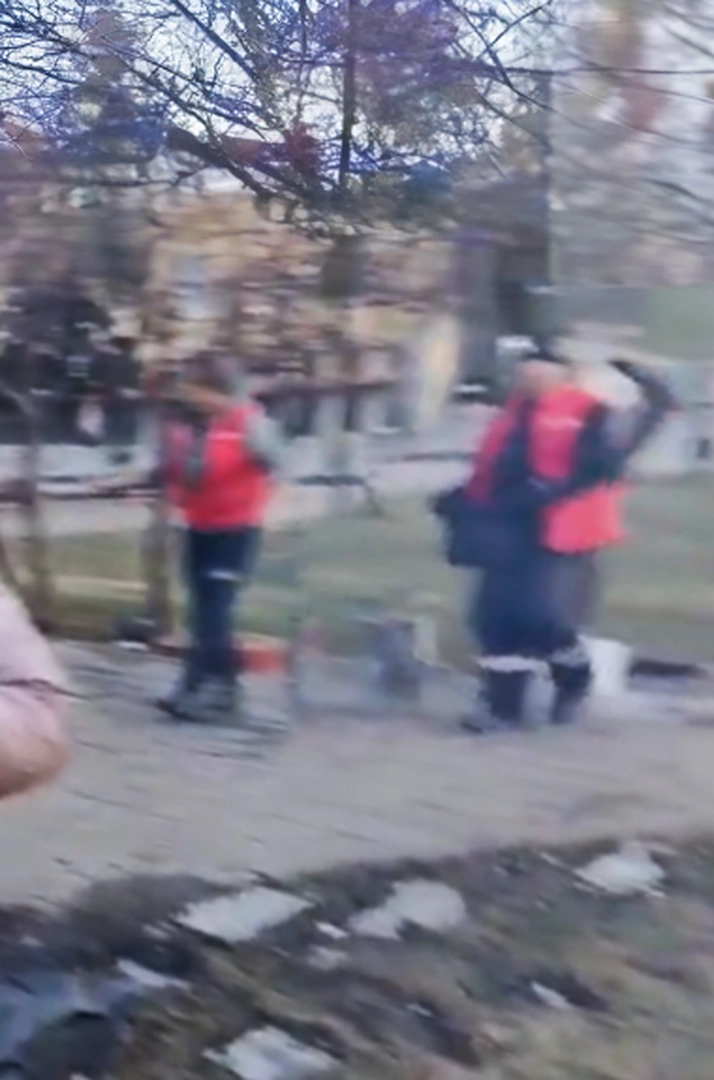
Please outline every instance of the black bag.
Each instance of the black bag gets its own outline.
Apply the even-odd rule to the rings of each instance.
[[[461,486],[442,493],[432,501],[431,507],[441,524],[443,531],[443,549],[447,562],[453,567],[488,569],[516,564],[524,556],[525,538],[512,518],[491,510],[469,499],[465,487]]]

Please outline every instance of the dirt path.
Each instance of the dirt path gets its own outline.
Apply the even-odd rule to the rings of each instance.
[[[0,823],[0,903],[62,901],[90,882],[135,873],[191,873],[228,882],[255,868],[279,876],[358,860],[381,861],[407,856],[430,857],[524,841],[563,841],[637,832],[673,834],[714,826],[711,778],[714,771],[714,728],[642,717],[601,720],[577,730],[475,740],[458,733],[451,718],[435,721],[323,719],[286,733],[283,701],[276,687],[262,687],[254,698],[255,722],[243,732],[185,730],[159,724],[146,702],[162,689],[172,673],[164,664],[121,653],[108,664],[76,646],[65,650],[85,699],[76,708],[73,723],[75,762],[60,784],[45,793],[5,805]]]

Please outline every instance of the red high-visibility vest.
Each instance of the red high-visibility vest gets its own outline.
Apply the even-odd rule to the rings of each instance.
[[[170,498],[181,510],[186,522],[190,527],[202,530],[227,529],[262,525],[274,485],[271,476],[251,458],[244,447],[244,436],[248,415],[258,407],[250,403],[238,406],[215,418],[211,423],[205,440],[203,474],[194,488],[183,481],[183,463],[191,436],[186,428],[178,426],[171,431],[169,439],[168,472]]]
[[[566,479],[572,469],[579,436],[588,417],[601,403],[597,397],[576,386],[564,385],[555,388],[539,398],[532,413],[529,446],[529,462],[535,477],[554,481]],[[621,505],[624,490],[622,485],[603,483],[585,492],[560,501],[546,508],[542,513],[540,542],[545,548],[558,553],[573,554],[597,550],[622,540]],[[474,473],[469,485],[470,493],[477,499],[488,499],[493,462],[505,444],[516,421],[520,399],[513,399],[492,421],[477,452]]]

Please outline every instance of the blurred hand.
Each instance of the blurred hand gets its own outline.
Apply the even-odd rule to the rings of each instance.
[[[642,390],[646,398],[659,408],[665,410],[676,410],[679,406],[675,396],[665,379],[660,375],[643,364],[623,359],[615,359],[610,361],[610,366],[617,371],[637,384]]]

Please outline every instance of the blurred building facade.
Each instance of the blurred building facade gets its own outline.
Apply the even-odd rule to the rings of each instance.
[[[399,228],[382,223],[356,237],[320,239],[271,218],[247,192],[208,184],[203,190],[179,188],[158,196],[148,189],[110,193],[74,187],[63,179],[47,147],[28,130],[12,124],[0,146],[0,249],[0,281],[6,314],[1,330],[14,333],[7,314],[17,293],[78,292],[106,314],[90,330],[102,347],[110,337],[133,340],[142,361],[176,359],[198,347],[214,344],[237,349],[254,368],[284,368],[329,374],[331,362],[349,370],[349,349],[358,350],[360,371],[365,377],[400,365],[400,355],[427,339],[435,321],[451,317],[458,326],[455,366],[464,375],[483,373],[493,358],[495,337],[527,330],[529,286],[546,279],[548,258],[547,201],[541,166],[526,160],[511,179],[493,182],[467,178],[456,193],[456,220],[429,228]],[[348,297],[334,289],[340,274],[339,247],[354,277]],[[67,352],[59,328],[43,329],[43,347]]]

